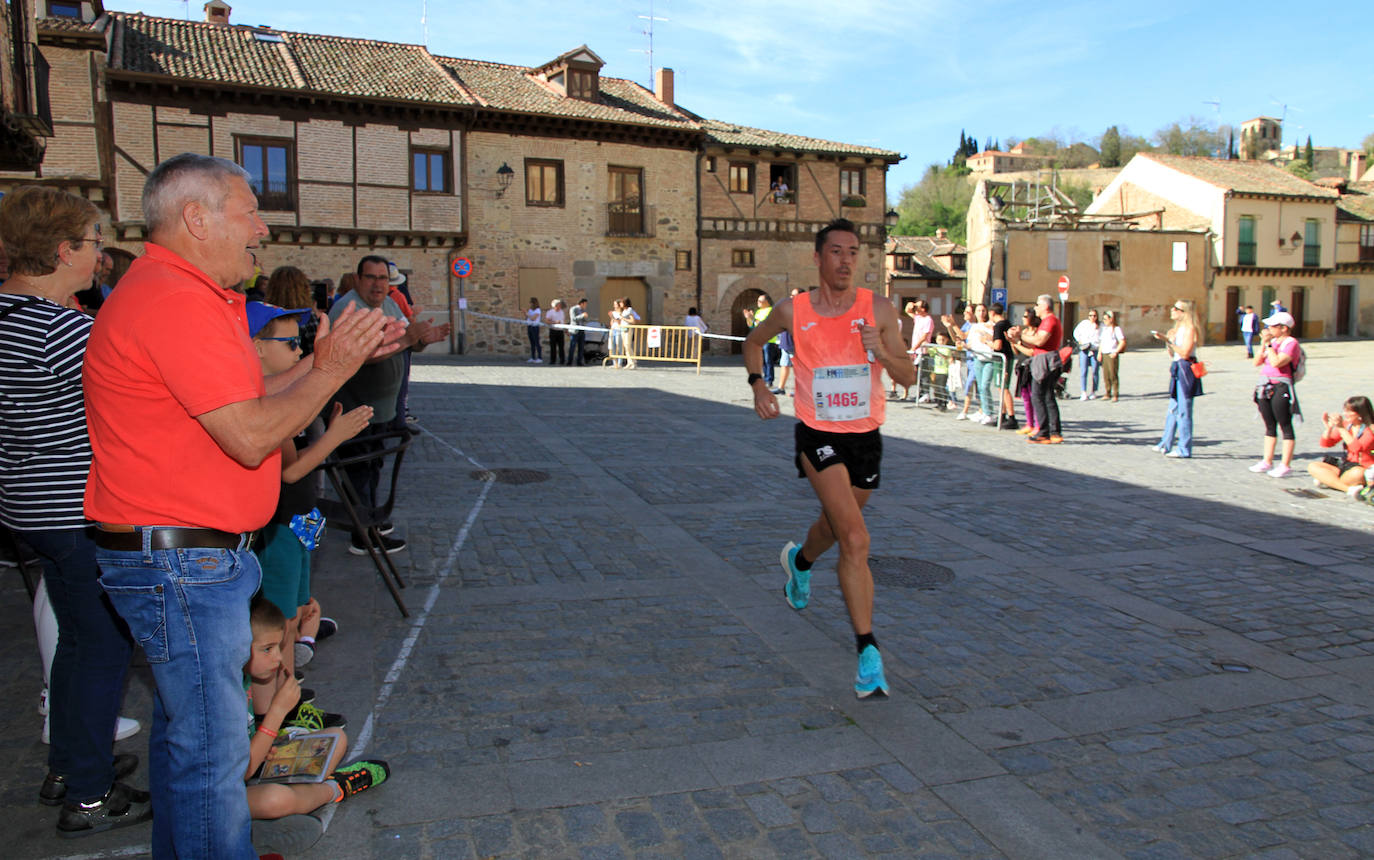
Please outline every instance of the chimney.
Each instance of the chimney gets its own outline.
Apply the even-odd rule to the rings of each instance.
[[[656,98],[665,105],[671,108],[675,107],[674,96],[674,71],[670,68],[661,68],[656,71],[655,92]]]
[[[207,23],[229,26],[231,7],[222,0],[210,0],[204,4],[205,19]]]
[[[1363,152],[1356,152],[1351,154],[1350,161],[1350,169],[1349,182],[1359,182],[1366,170],[1366,154]]]
[[[937,228],[936,233],[936,239],[947,240],[948,236],[948,232],[946,228]]]

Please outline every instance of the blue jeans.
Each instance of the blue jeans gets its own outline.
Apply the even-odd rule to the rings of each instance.
[[[248,715],[243,684],[243,668],[250,655],[252,637],[248,606],[262,579],[258,561],[246,545],[235,550],[211,549],[150,550],[147,530],[142,551],[97,550],[102,583],[114,606],[144,650],[157,686],[149,745],[149,774],[154,816],[152,845],[154,858],[255,858],[244,779],[249,761]]]
[[[582,330],[577,330],[572,335],[570,347],[566,364],[580,366],[584,365],[584,360],[586,332]]]
[[[540,326],[527,326],[527,332],[530,348],[530,359],[542,359],[542,347],[540,337]]]
[[[1171,394],[1163,432],[1159,445],[1168,451],[1176,449],[1181,456],[1190,458],[1193,429],[1193,398],[1176,394]]]
[[[95,546],[86,529],[20,531],[16,533],[41,557],[47,594],[58,623],[58,641],[49,679],[50,737],[49,768],[66,779],[69,800],[85,802],[102,798],[114,781],[111,746],[133,644],[127,628],[113,610],[100,585]]]
[[[977,359],[976,367],[980,406],[983,413],[991,417],[997,417],[1000,405],[1001,360],[995,359]],[[998,383],[998,396],[994,396],[994,380]]]
[[[1247,353],[1247,358],[1253,358],[1253,344],[1254,332],[1247,331],[1242,333]]]
[[[774,343],[765,343],[763,347],[763,355],[764,361],[763,374],[766,385],[771,389],[775,384],[775,371],[781,357],[782,352],[780,346]]]
[[[1080,366],[1080,394],[1096,394],[1100,380],[1100,360],[1096,349],[1084,350],[1079,352]],[[1088,381],[1091,373],[1091,388],[1089,388]]]

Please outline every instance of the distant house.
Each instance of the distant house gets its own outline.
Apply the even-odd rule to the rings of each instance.
[[[1058,299],[1061,278],[1069,282],[1068,298],[1059,309],[1064,324],[1070,328],[1089,310],[1114,310],[1129,342],[1145,343],[1150,330],[1167,327],[1169,305],[1182,298],[1204,305],[1210,273],[1206,230],[1196,225],[1164,225],[1157,213],[1141,213],[1140,222],[1113,217],[1092,217],[1079,211],[1070,198],[1050,186],[983,179],[976,186],[968,214],[968,300],[985,303],[1002,294],[1016,319],[1044,293]]]
[[[1030,170],[1048,166],[1053,159],[1049,156],[1037,155],[1021,152],[1019,144],[1009,152],[984,151],[968,157],[965,162],[974,174],[985,174],[989,175]]]
[[[700,123],[706,137],[698,164],[700,261],[702,267],[700,307],[710,321],[728,315],[728,321],[710,322],[715,330],[741,335],[748,331],[742,310],[755,307],[759,294],[765,294],[775,303],[788,296],[793,288],[805,290],[815,285],[814,236],[820,227],[839,216],[853,221],[859,231],[862,253],[855,284],[879,291],[883,270],[884,213],[886,208],[885,171],[901,157],[891,151],[800,136],[705,119]]]
[[[1349,328],[1352,310],[1338,322],[1338,307],[1331,277],[1336,263],[1337,190],[1308,182],[1274,165],[1258,162],[1141,153],[1136,155],[1086,210],[1088,214],[1119,217],[1130,221],[1159,220],[1163,225],[1206,229],[1211,234],[1210,257],[1215,269],[1208,293],[1207,326],[1210,339],[1238,340],[1237,309],[1249,304],[1261,310],[1277,297],[1293,313],[1301,337],[1324,337]],[[1141,218],[1140,212],[1158,213]]]
[[[966,270],[967,248],[950,240],[942,227],[934,237],[894,236],[888,238],[885,247],[885,291],[900,312],[908,302],[920,299],[926,300],[932,314],[952,313],[958,301],[964,297]]]

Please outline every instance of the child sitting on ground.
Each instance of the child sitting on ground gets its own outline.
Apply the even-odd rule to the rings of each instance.
[[[317,441],[298,451],[293,439],[282,445],[282,485],[278,505],[271,522],[263,529],[257,552],[262,570],[262,592],[287,618],[281,652],[287,676],[294,676],[297,652],[295,645],[300,632],[302,617],[308,615],[313,627],[319,608],[310,595],[310,553],[323,529],[323,520],[315,509],[315,482],[305,479],[334,449],[366,428],[374,410],[369,406],[361,406],[346,413],[335,402],[326,431]],[[259,302],[248,302],[246,308],[250,333],[266,376],[289,371],[300,359],[300,325],[310,310],[289,310]],[[324,727],[345,725],[341,716],[311,713],[301,726],[314,727],[309,716],[319,716]],[[260,714],[276,692],[271,685],[255,690]],[[302,701],[308,705],[314,694],[306,694]],[[313,639],[320,635],[313,632],[309,654],[313,656]],[[297,721],[294,713],[287,722]]]
[[[276,690],[259,724],[253,716],[249,717],[250,759],[246,780],[258,772],[281,731],[284,717],[292,710],[301,693],[297,683],[283,665],[281,645],[286,622],[284,613],[260,593],[254,599],[249,612],[253,638],[250,660],[245,668],[245,685],[252,706],[252,689],[256,686],[271,686]],[[383,761],[361,760],[342,767],[337,766],[347,750],[347,739],[341,728],[327,728],[322,733],[337,734],[338,740],[328,764],[329,775],[323,782],[286,784],[260,783],[246,786],[251,817],[255,819],[278,819],[289,815],[306,814],[329,803],[339,801],[384,782],[390,775],[389,765]]]

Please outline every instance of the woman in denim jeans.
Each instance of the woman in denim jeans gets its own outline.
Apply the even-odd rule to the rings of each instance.
[[[69,307],[74,293],[89,286],[102,252],[97,208],[87,200],[55,189],[26,186],[10,192],[0,204],[0,236],[11,255],[12,275],[0,288],[0,447],[0,519],[40,555],[46,591],[57,620],[58,637],[49,680],[50,771],[39,792],[40,803],[63,806],[56,825],[60,835],[78,836],[145,821],[152,815],[149,794],[116,781],[138,766],[135,756],[111,756],[124,680],[134,647],[126,626],[113,612],[101,589],[93,542],[82,510],[85,480],[91,457],[82,393],[82,364],[92,319]]]
[[[1155,338],[1163,341],[1171,358],[1169,392],[1169,408],[1160,442],[1153,449],[1172,458],[1190,458],[1193,435],[1193,399],[1203,393],[1201,380],[1193,373],[1192,366],[1198,341],[1198,322],[1193,302],[1180,299],[1171,306],[1170,311],[1174,324],[1165,335],[1152,331]]]

